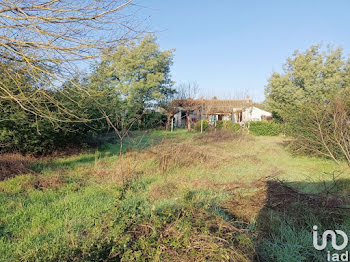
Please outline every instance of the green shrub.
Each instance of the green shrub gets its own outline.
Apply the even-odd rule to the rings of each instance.
[[[222,129],[224,126],[224,121],[220,120],[216,121],[216,128],[218,129]]]
[[[158,112],[148,112],[142,116],[139,122],[135,125],[134,129],[143,129],[141,130],[148,129],[157,128],[165,126],[165,124],[167,120],[167,116]]]
[[[227,121],[219,120],[217,121],[216,122],[216,127],[214,128],[221,130],[221,129],[234,131],[237,132],[241,129],[241,128],[240,124],[236,123],[231,122],[233,121]],[[203,131],[207,131],[210,127],[213,128],[215,127],[213,126],[209,126],[209,124],[207,120],[203,120]],[[199,132],[201,129],[201,121],[199,121],[194,125],[194,129]]]
[[[223,121],[223,129],[231,130],[237,132],[241,129],[241,127],[239,123],[235,123],[231,121]]]
[[[301,107],[299,111],[295,113],[294,117],[290,119],[288,124],[290,125],[289,135],[295,138],[291,144],[291,148],[294,152],[299,154],[301,153],[309,155],[325,157],[332,159],[339,163],[345,160],[350,166],[350,131],[349,127],[350,119],[350,89],[345,92],[342,92],[337,96],[331,99],[328,104],[319,103],[319,101],[310,101],[310,103]]]
[[[106,128],[103,129],[103,122],[99,121],[92,122],[88,125],[84,123],[62,123],[58,126],[52,124],[49,120],[36,117],[29,113],[18,111],[4,114],[5,121],[0,121],[0,152],[19,152],[25,154],[39,155],[44,154],[48,154],[55,150],[62,148],[73,146],[79,147],[85,144],[93,145],[95,138],[99,133],[106,130]]]
[[[236,132],[240,130],[241,128],[240,124],[232,122],[233,121],[227,120],[220,120],[216,121],[216,129],[220,129],[231,130]]]
[[[16,105],[11,105],[11,111],[4,111],[0,103],[0,115],[4,120],[0,122],[0,152],[19,152],[23,154],[40,155],[49,154],[56,150],[72,147],[98,146],[103,141],[99,138],[105,136],[108,131],[108,125],[104,119],[99,119],[99,113],[94,109],[94,105],[87,111],[82,113],[89,116],[86,118],[98,119],[87,123],[81,122],[64,122],[57,124],[51,123],[50,120],[36,116],[29,112],[24,112]],[[166,116],[156,112],[150,112],[143,115],[139,122],[135,123],[132,129],[148,129],[162,126],[166,121]]]
[[[201,121],[199,121],[195,123],[194,128],[196,131],[200,132],[201,130]],[[209,124],[207,120],[203,120],[203,131],[209,130],[208,129]]]
[[[267,122],[263,121],[259,121],[257,122],[252,122],[248,123],[249,129],[250,132],[255,135],[268,136],[276,136],[280,134],[282,130],[282,125],[273,121]]]

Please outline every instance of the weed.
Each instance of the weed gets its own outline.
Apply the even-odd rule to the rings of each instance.
[[[124,146],[125,151],[120,157],[117,143],[108,144],[96,151],[62,158],[29,162],[36,173],[15,176],[0,182],[0,260],[10,261],[257,261],[315,261],[321,257],[311,246],[310,229],[315,223],[322,228],[340,228],[346,231],[350,229],[350,219],[345,212],[350,204],[348,196],[349,190],[348,169],[342,169],[332,162],[324,159],[293,156],[282,146],[282,137],[258,137],[218,131],[202,135],[180,131],[166,133],[159,131],[140,133],[136,132],[126,139]],[[320,174],[331,173],[338,169],[334,176],[328,175],[320,178]]]

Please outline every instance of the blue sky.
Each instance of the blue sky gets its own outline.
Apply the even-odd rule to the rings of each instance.
[[[230,98],[245,91],[256,101],[262,101],[264,97],[264,88],[272,71],[281,71],[283,62],[296,50],[303,50],[314,44],[320,43],[343,47],[346,55],[350,53],[350,0],[305,0],[245,1],[223,0],[218,1],[198,0],[138,0],[138,3],[146,7],[143,11],[150,16],[150,28],[155,31],[162,49],[176,48],[172,77],[177,83],[191,81],[197,81],[202,91],[203,95],[224,98]]]

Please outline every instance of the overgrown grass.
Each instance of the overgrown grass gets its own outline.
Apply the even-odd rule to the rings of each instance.
[[[255,261],[322,261],[326,254],[312,248],[312,225],[317,224],[321,228],[350,230],[350,221],[343,209],[334,209],[335,206],[347,207],[349,200],[350,184],[348,180],[349,170],[345,165],[340,167],[329,160],[294,156],[286,151],[283,137],[256,137],[218,132],[211,134],[195,134],[180,130],[172,133],[160,131],[134,133],[124,144],[125,153],[119,157],[119,143],[108,144],[96,151],[69,157],[40,161],[33,164],[34,173],[20,175],[0,182],[0,261]]]

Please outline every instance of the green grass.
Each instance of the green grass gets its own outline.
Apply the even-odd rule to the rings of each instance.
[[[221,142],[210,142],[198,139],[198,134],[179,130],[170,134],[163,131],[139,132],[124,141],[124,154],[119,156],[119,143],[107,144],[95,151],[73,156],[35,162],[32,167],[38,174],[25,174],[0,182],[0,261],[216,261],[253,261],[258,253],[261,261],[315,261],[324,255],[314,250],[311,244],[311,227],[314,222],[326,227],[340,226],[350,232],[350,219],[344,214],[337,214],[334,218],[320,215],[313,207],[305,207],[305,203],[296,201],[282,205],[276,202],[276,208],[270,209],[263,200],[273,193],[272,184],[265,181],[280,181],[304,193],[320,193],[327,187],[332,188],[333,192],[345,197],[350,193],[349,170],[346,166],[338,166],[330,160],[291,155],[284,145],[284,137],[256,137],[225,139]],[[335,188],[332,174],[340,174]]]

